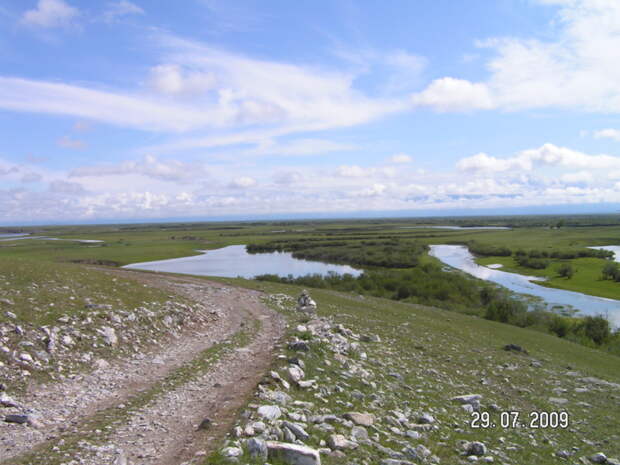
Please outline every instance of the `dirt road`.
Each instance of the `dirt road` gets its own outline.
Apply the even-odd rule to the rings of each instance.
[[[270,365],[274,346],[281,336],[285,325],[281,317],[262,303],[258,292],[211,282],[202,279],[125,271],[113,272],[132,277],[142,284],[160,287],[200,303],[208,308],[212,316],[203,326],[186,328],[182,333],[154,347],[151,351],[133,359],[116,361],[62,383],[39,386],[17,400],[37,414],[42,424],[37,428],[0,422],[0,464],[20,463],[141,464],[173,465],[201,461],[229,429],[234,419],[234,413],[242,406]],[[207,417],[210,421],[205,429],[198,427]]]

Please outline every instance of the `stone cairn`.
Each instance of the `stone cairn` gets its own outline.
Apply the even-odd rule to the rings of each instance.
[[[303,290],[298,298],[297,305],[297,311],[310,315],[316,314],[316,310],[317,306],[316,302],[311,298],[307,290]]]

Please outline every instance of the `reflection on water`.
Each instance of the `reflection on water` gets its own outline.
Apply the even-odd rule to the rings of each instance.
[[[339,274],[350,274],[354,276],[359,276],[363,272],[347,265],[336,265],[293,258],[291,253],[285,252],[279,252],[255,254],[248,254],[244,245],[234,245],[215,250],[203,251],[202,255],[165,260],[132,264],[125,266],[124,268],[209,276],[252,278],[262,274],[274,274],[285,277],[290,274],[296,277],[312,274],[320,274],[325,275],[331,272]]]
[[[620,301],[592,296],[576,292],[544,287],[533,283],[537,281],[543,281],[545,278],[528,276],[493,269],[475,264],[473,256],[465,246],[451,245],[432,245],[430,254],[448,265],[468,273],[476,277],[499,284],[515,292],[540,297],[551,307],[558,305],[563,306],[571,306],[580,311],[580,313],[593,315],[600,314],[607,315],[615,326],[620,326]]]

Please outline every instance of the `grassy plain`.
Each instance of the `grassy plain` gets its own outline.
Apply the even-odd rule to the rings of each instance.
[[[471,241],[484,245],[509,248],[513,250],[579,250],[589,246],[620,245],[620,219],[616,216],[582,216],[569,217],[539,216],[508,217],[351,220],[326,220],[214,223],[182,223],[126,225],[62,226],[19,228],[6,228],[6,232],[15,230],[65,239],[61,241],[39,240],[0,241],[0,258],[26,258],[48,262],[89,262],[121,266],[131,263],[180,257],[197,254],[197,250],[212,249],[235,244],[264,244],[273,241],[295,241],[320,240],[325,242],[340,241],[358,245],[363,241],[393,238],[425,244],[466,244]],[[580,258],[569,260],[553,260],[548,268],[542,271],[518,266],[511,257],[491,257],[478,257],[479,264],[500,263],[504,265],[504,270],[547,277],[545,285],[610,298],[620,298],[620,283],[602,280],[600,273],[605,261],[601,259]],[[425,228],[424,225],[487,226],[512,226],[510,230],[457,230]],[[556,270],[562,262],[571,262],[577,271],[572,279],[559,278]],[[80,239],[93,239],[105,241],[100,244],[76,242]],[[421,257],[422,263],[436,260],[429,257]],[[558,229],[553,226],[564,220],[564,225]]]

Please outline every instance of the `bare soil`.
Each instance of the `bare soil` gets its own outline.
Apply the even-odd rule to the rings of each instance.
[[[6,464],[37,447],[52,447],[80,430],[80,426],[97,413],[112,407],[122,408],[124,402],[153,386],[175,370],[216,344],[227,341],[239,331],[260,321],[260,329],[252,334],[246,346],[238,348],[225,354],[205,371],[170,391],[163,392],[107,435],[104,446],[93,444],[71,453],[71,458],[85,464],[117,463],[170,465],[184,463],[210,453],[233,423],[236,411],[243,406],[270,365],[275,344],[283,334],[285,323],[281,317],[262,303],[259,292],[212,282],[199,278],[116,270],[111,272],[134,278],[141,284],[158,287],[201,303],[213,310],[213,317],[204,326],[186,328],[178,335],[154,345],[151,351],[132,359],[111,361],[110,365],[61,383],[34,386],[18,401],[37,413],[43,425],[38,428],[0,422],[0,463]],[[208,429],[197,429],[204,418],[212,420]]]

